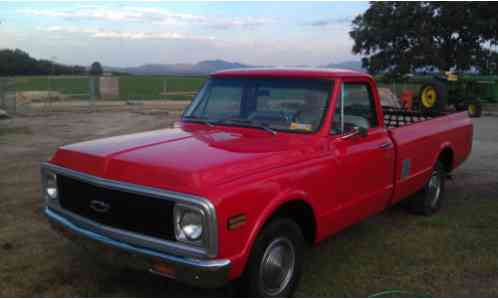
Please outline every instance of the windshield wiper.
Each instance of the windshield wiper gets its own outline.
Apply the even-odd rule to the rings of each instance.
[[[209,119],[205,117],[189,116],[185,116],[181,119],[183,120],[205,124],[213,128],[216,122],[216,121],[209,120]]]
[[[262,129],[275,135],[277,134],[277,131],[268,126],[267,124],[255,122],[251,120],[246,119],[230,118],[228,119],[222,119],[215,122],[218,124],[231,124],[229,123],[239,124],[247,127],[256,128]]]
[[[257,128],[264,130],[271,133],[276,136],[277,132],[266,124],[262,123],[255,122],[251,120],[245,119],[236,118],[218,119],[208,119],[207,117],[189,116],[185,116],[181,119],[183,120],[205,124],[211,127],[213,127],[218,124],[222,124],[226,125],[235,124],[241,125],[246,127]]]

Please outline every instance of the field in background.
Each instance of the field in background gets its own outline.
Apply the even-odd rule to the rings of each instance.
[[[117,97],[111,98],[114,100],[136,101],[147,100],[191,100],[196,91],[201,87],[207,76],[155,76],[149,75],[147,76],[117,76],[111,77],[119,81],[119,92]],[[15,85],[12,90],[19,92],[39,94],[46,91],[46,99],[50,98],[50,90],[52,93],[52,99],[55,95],[58,99],[71,100],[88,100],[96,98],[99,99],[98,93],[92,92],[91,81],[88,76],[20,76],[15,78]],[[378,83],[379,87],[389,88],[398,98],[407,89],[411,90],[417,96],[422,83],[409,82],[387,83],[379,77]]]
[[[20,77],[16,77],[16,91],[40,91],[57,90],[66,93],[83,93],[88,92],[89,85],[87,77],[83,77],[77,76],[71,77],[53,76],[55,77],[35,76],[22,76]]]
[[[123,76],[101,77],[105,82],[101,85],[102,80],[93,80],[87,76],[38,76],[0,77],[0,108],[11,114],[20,113],[30,113],[39,108],[48,111],[60,110],[66,106],[88,106],[91,110],[95,110],[95,106],[109,105],[113,106],[119,102],[136,106],[145,105],[149,102],[172,101],[190,102],[207,78],[207,76],[150,76]],[[378,83],[380,96],[384,105],[397,107],[400,103],[399,99],[406,90],[410,90],[417,97],[422,83],[410,82],[387,82],[379,79]],[[118,83],[112,89],[114,93],[110,96],[102,91],[109,79]]]
[[[189,95],[173,94],[171,93],[195,92],[200,88],[206,79],[206,77],[201,76],[197,77],[173,76],[125,76],[119,77],[120,83],[120,94],[122,99],[142,99],[149,100],[158,99],[163,99],[166,97],[171,100],[189,100],[193,96]]]
[[[192,96],[202,85],[206,78],[203,76],[120,76],[116,77],[119,81],[119,97],[114,99],[118,100],[191,100]],[[26,76],[15,78],[15,86],[13,89],[17,92],[46,92],[48,96],[52,92],[63,97],[70,100],[87,100],[92,99],[92,89],[89,77],[83,76]]]
[[[200,88],[207,77],[205,76],[116,76],[119,80],[119,99],[124,100],[154,100],[163,99],[167,96],[169,100],[188,100],[192,97],[183,95],[179,93],[195,92]],[[53,76],[49,77],[41,76],[25,76],[16,78],[15,90],[19,92],[36,91],[56,91],[71,96],[75,96],[80,95],[80,99],[85,99],[84,94],[89,98],[89,94],[90,85],[88,77],[84,76]],[[408,88],[416,91],[420,88],[420,84],[400,83],[378,83],[379,87],[383,87],[391,89],[393,93],[399,96],[404,90]]]
[[[97,80],[92,81],[88,76],[33,76],[31,77],[15,77],[15,84],[12,89],[15,90],[16,97],[17,109],[9,109],[12,111],[25,111],[28,106],[31,108],[30,103],[59,102],[59,104],[70,101],[83,101],[83,106],[86,101],[95,99],[101,102],[104,100],[119,100],[127,102],[136,102],[162,100],[185,101],[190,101],[206,79],[206,76],[119,76],[109,77],[113,80],[117,80],[119,87],[116,92],[117,96],[109,97],[103,96],[96,91],[101,89],[97,85],[92,87],[92,84],[99,84]],[[395,102],[399,102],[398,98],[406,89],[410,89],[416,93],[420,87],[419,85],[406,83],[379,83],[379,87],[383,87],[381,94],[382,97],[388,97]]]

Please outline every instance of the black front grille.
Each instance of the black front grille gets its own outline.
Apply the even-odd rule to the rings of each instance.
[[[64,176],[59,175],[57,178],[59,193],[60,203],[63,208],[83,217],[104,225],[167,240],[174,240],[173,220],[173,209],[174,203],[168,200],[145,196],[96,186],[88,183]],[[97,208],[103,204],[108,207],[108,210],[99,212],[94,209],[97,203]],[[98,201],[99,203],[93,202],[93,209],[92,206],[92,201]]]

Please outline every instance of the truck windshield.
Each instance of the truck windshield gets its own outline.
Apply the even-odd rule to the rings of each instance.
[[[325,112],[332,87],[332,81],[328,80],[307,79],[243,78],[211,78],[206,83],[183,114],[182,121],[200,122],[210,125],[221,125],[255,127],[273,131],[287,131],[314,132],[320,127]]]

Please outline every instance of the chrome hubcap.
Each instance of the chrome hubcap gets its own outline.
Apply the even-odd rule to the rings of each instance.
[[[295,251],[292,242],[286,238],[278,238],[270,243],[266,249],[262,258],[260,268],[260,284],[263,290],[267,295],[272,296],[279,294],[283,290],[284,290],[291,280],[294,271],[295,261]]]
[[[431,200],[430,204],[433,209],[437,204],[440,196],[441,188],[441,183],[439,174],[437,171],[433,171],[433,172],[429,181],[428,185],[429,193],[432,199]]]

